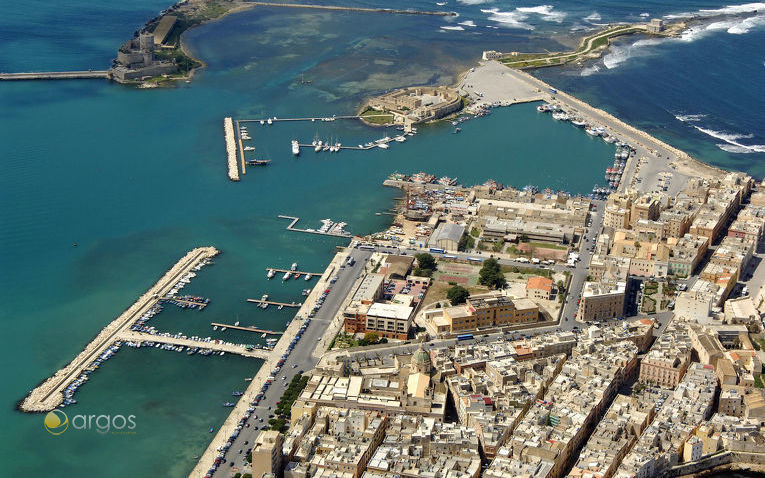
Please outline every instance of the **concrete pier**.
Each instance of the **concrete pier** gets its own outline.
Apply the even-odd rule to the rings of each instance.
[[[45,80],[68,79],[94,79],[92,78],[106,79],[110,78],[110,73],[108,70],[100,71],[89,70],[87,71],[48,72],[31,72],[9,73],[0,73],[0,80]]]
[[[28,396],[19,404],[19,409],[25,412],[46,412],[54,409],[63,402],[63,392],[69,384],[81,374],[91,363],[108,349],[117,340],[123,339],[135,321],[148,311],[178,283],[180,279],[204,261],[217,255],[219,251],[213,247],[201,247],[190,251],[169,270],[145,293],[131,306],[102,330],[68,365],[61,369],[30,392]]]
[[[269,119],[272,123],[279,122],[284,122],[309,121],[314,122],[318,121],[325,122],[331,122],[336,120],[355,119],[360,119],[360,116],[354,115],[345,115],[344,116],[316,117],[283,118],[275,118],[249,119],[242,119],[237,121],[240,123],[264,123],[264,125],[268,125]]]
[[[231,117],[224,117],[224,133],[226,145],[228,174],[229,179],[233,181],[240,181],[237,163],[236,146],[236,139],[233,125],[233,121]]]
[[[219,341],[211,341],[197,340],[189,338],[168,336],[151,334],[143,332],[130,331],[128,330],[117,335],[119,340],[135,342],[150,342],[183,346],[193,348],[207,349],[219,352],[223,352],[240,355],[246,357],[265,359],[272,353],[268,350],[249,348],[242,345],[235,344]]]

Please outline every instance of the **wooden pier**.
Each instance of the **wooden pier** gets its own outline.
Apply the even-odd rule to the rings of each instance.
[[[248,302],[256,303],[261,304],[276,305],[274,306],[292,307],[296,308],[302,306],[302,303],[285,303],[273,301],[258,299],[247,299]]]
[[[240,330],[245,331],[264,334],[271,335],[282,335],[282,332],[260,329],[254,326],[239,326],[235,325],[212,322],[210,326],[224,327],[230,329]]]
[[[340,232],[332,232],[328,231],[324,232],[316,230],[301,229],[293,226],[301,219],[297,217],[282,215],[278,215],[279,218],[291,220],[291,223],[285,228],[290,231],[307,233],[337,237],[351,238],[352,234],[346,231]]]

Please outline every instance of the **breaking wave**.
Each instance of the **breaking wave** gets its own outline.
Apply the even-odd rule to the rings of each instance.
[[[464,31],[464,27],[460,26],[442,26],[440,27],[442,30],[457,31]]]
[[[593,12],[593,13],[584,18],[585,21],[594,22],[600,21],[602,19],[601,15],[597,12]]]
[[[534,31],[535,27],[526,21],[533,15],[537,15],[543,20],[557,23],[561,23],[566,16],[565,12],[556,11],[552,5],[541,5],[534,7],[519,7],[511,11],[501,11],[497,8],[485,9],[481,9],[481,12],[489,14],[488,20],[496,22],[507,28],[514,28]]]
[[[476,25],[474,21],[470,20],[465,20],[467,21],[459,22],[458,25],[461,25],[469,27],[476,27]]]

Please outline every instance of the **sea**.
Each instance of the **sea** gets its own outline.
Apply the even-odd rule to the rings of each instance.
[[[467,186],[491,179],[507,184],[588,193],[609,166],[614,148],[525,105],[494,109],[489,116],[464,122],[459,135],[449,123],[420,127],[417,135],[386,150],[290,154],[290,140],[328,140],[354,146],[397,132],[345,120],[249,126],[256,157],[273,161],[268,167],[252,167],[238,184],[227,180],[222,117],[249,118],[353,115],[366,97],[409,84],[453,84],[458,74],[475,64],[483,50],[520,51],[562,50],[575,45],[579,37],[606,24],[685,15],[736,14],[692,27],[681,39],[620,39],[602,59],[577,66],[534,72],[541,78],[714,165],[765,177],[765,51],[765,4],[728,4],[718,1],[632,2],[617,0],[550,2],[447,0],[446,5],[420,0],[315,2],[324,4],[456,11],[457,17],[346,13],[260,7],[228,16],[185,33],[187,46],[209,66],[173,88],[137,89],[98,80],[2,82],[0,88],[0,322],[2,327],[0,407],[2,476],[53,474],[57,476],[186,476],[230,410],[221,406],[260,367],[260,361],[231,356],[205,357],[154,349],[121,349],[76,393],[77,404],[64,410],[70,418],[108,416],[112,427],[74,426],[56,437],[45,430],[42,415],[19,413],[15,405],[28,391],[70,361],[99,330],[131,304],[191,247],[212,245],[224,252],[183,291],[212,299],[204,312],[168,307],[150,322],[160,330],[256,344],[263,339],[245,332],[212,330],[211,321],[281,329],[295,312],[259,309],[245,301],[267,293],[276,300],[297,301],[310,282],[267,280],[265,270],[298,262],[302,270],[321,272],[343,240],[287,231],[279,214],[300,217],[299,227],[317,227],[323,218],[346,222],[348,231],[363,235],[389,226],[388,211],[402,192],[381,186],[391,172],[427,172],[454,177]],[[0,20],[0,72],[107,69],[119,45],[170,3],[162,0],[71,0],[67,2],[6,2]],[[121,418],[132,414],[135,428],[119,429]]]

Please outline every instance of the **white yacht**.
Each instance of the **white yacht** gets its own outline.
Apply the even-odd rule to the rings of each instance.
[[[298,267],[298,265],[295,261],[291,266],[291,271],[296,271]]]
[[[299,142],[296,140],[292,140],[291,144],[292,148],[292,154],[296,156],[300,154],[300,149]]]
[[[267,274],[267,278],[270,279],[274,277],[275,275],[275,271],[273,269],[269,269]]]
[[[283,277],[283,281],[285,281],[289,280],[290,276],[290,272],[285,272],[284,276]]]

